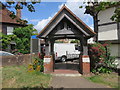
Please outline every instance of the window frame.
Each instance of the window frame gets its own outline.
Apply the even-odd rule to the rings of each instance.
[[[10,26],[7,26],[7,35],[13,35],[13,33],[14,27]]]

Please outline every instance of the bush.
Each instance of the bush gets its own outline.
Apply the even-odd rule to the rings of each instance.
[[[10,52],[13,53],[15,55],[22,55],[22,53],[20,53],[18,49],[15,49]]]
[[[44,67],[43,64],[43,60],[37,57],[36,56],[33,64],[33,66],[34,70],[38,71],[43,72]]]
[[[55,41],[55,43],[64,43],[64,41]]]
[[[28,68],[29,73],[30,72],[34,71],[43,72],[44,70],[43,59],[41,59],[37,57],[35,57],[32,65],[31,63]]]
[[[106,43],[102,44],[100,43],[96,43],[92,45],[91,46],[89,50],[94,61],[94,64],[93,62],[94,65],[93,64],[94,67],[92,70],[93,73],[97,73],[95,72],[102,73],[108,73],[112,72],[112,69],[110,68],[116,68],[116,66],[118,65],[114,64],[115,58],[114,56],[110,56],[110,51],[109,47],[110,45]]]
[[[69,43],[79,43],[79,40],[73,40]]]

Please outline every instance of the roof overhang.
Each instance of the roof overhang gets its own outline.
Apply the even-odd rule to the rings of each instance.
[[[47,37],[51,31],[56,27],[54,26],[57,26],[60,21],[64,18],[67,18],[71,23],[77,27],[80,31],[81,32],[88,38],[93,37],[96,33],[88,26],[81,20],[71,11],[65,6],[63,6],[60,10],[59,12],[58,10],[58,12],[50,21],[40,32],[37,37],[39,38],[43,38],[43,39],[47,38]],[[69,16],[65,13],[61,14],[61,13],[63,10],[67,10],[65,11],[70,14],[74,19],[74,20]],[[57,20],[57,22],[53,23],[56,18]],[[84,28],[84,29],[80,27],[82,26],[80,26],[81,24]],[[60,15],[58,18],[59,13]],[[77,23],[75,21],[76,19]],[[80,23],[79,25],[77,24]]]

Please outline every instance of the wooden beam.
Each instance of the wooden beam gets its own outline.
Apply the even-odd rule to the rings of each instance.
[[[65,14],[65,16],[70,22],[71,20],[71,24],[72,23],[83,33],[87,36],[91,36],[87,33],[78,25],[68,16]]]
[[[56,21],[58,22],[54,22],[56,23],[51,26],[51,28],[41,37],[46,37],[55,27],[64,17],[64,15],[63,15]]]
[[[91,36],[87,33],[85,32],[87,31],[85,31],[78,25],[68,16],[66,14],[62,14],[64,15],[60,17],[59,20],[56,20],[58,21],[54,24],[53,25],[48,31],[49,32],[47,32],[42,36],[45,37],[55,28],[55,26],[65,17],[73,24],[83,33],[87,36]]]

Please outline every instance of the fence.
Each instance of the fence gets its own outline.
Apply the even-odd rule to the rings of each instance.
[[[5,66],[18,65],[25,65],[30,64],[32,60],[33,60],[36,55],[37,57],[37,54],[23,54],[25,55],[21,55],[7,56],[0,56],[0,60],[1,58],[0,63],[1,65],[0,66]]]

